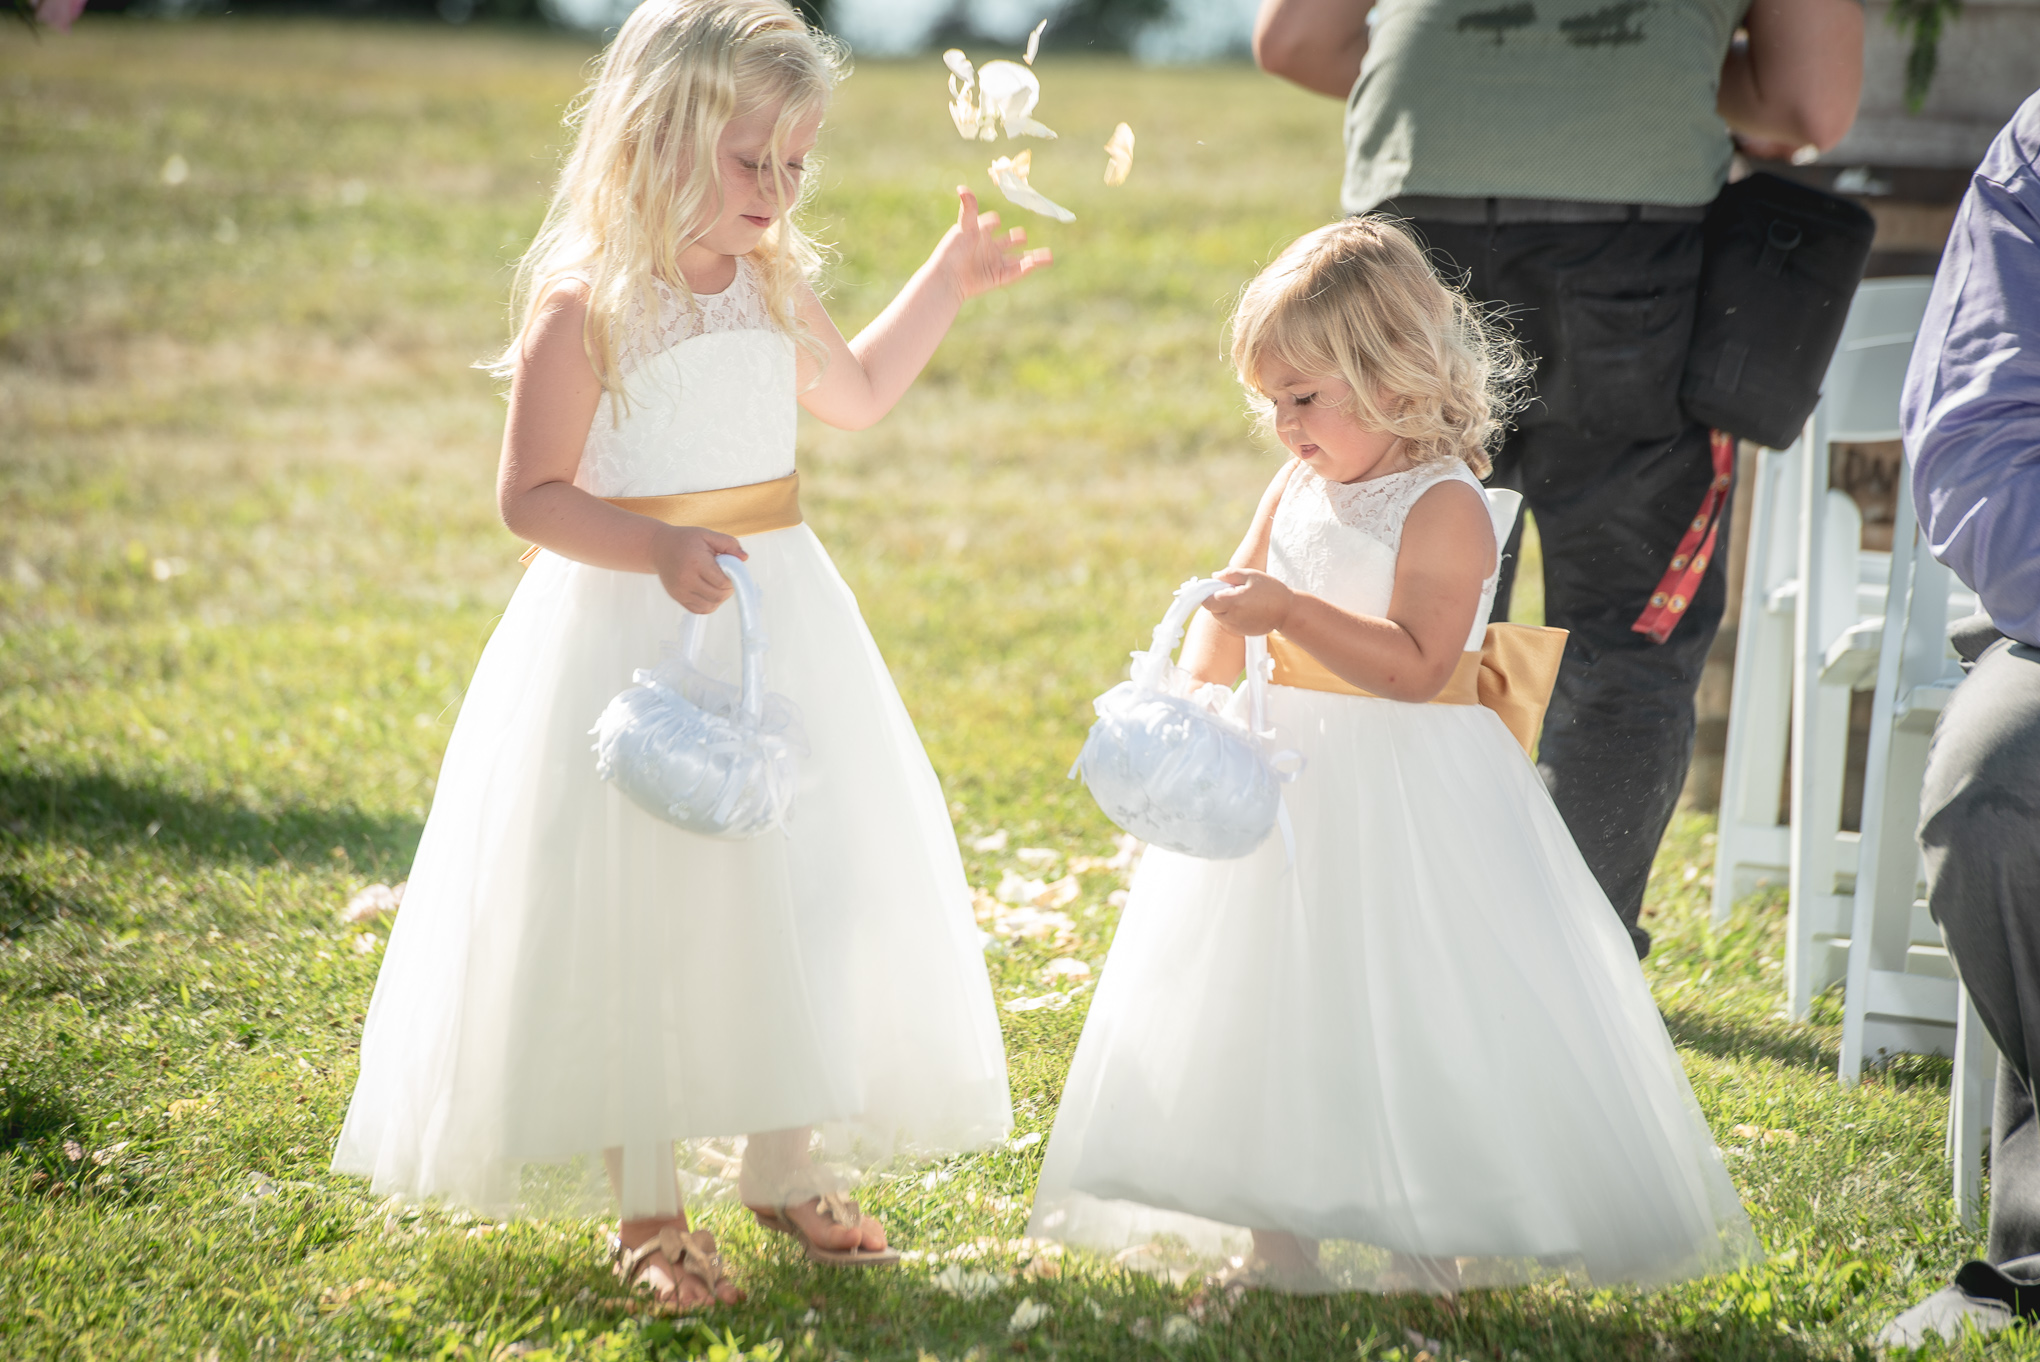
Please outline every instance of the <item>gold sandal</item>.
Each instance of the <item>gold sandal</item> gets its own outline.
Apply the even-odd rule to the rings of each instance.
[[[624,1248],[619,1234],[610,1235],[610,1258],[612,1267],[627,1289],[638,1286],[654,1255],[663,1255],[676,1274],[695,1277],[708,1290],[708,1299],[684,1310],[679,1306],[677,1292],[671,1300],[659,1300],[658,1305],[680,1313],[724,1303],[717,1288],[727,1280],[713,1235],[706,1230],[686,1231],[676,1223],[668,1223],[654,1236],[634,1248]]]
[[[865,1267],[896,1265],[900,1260],[900,1253],[891,1247],[881,1250],[827,1248],[816,1243],[788,1213],[787,1208],[767,1209],[754,1206],[750,1208],[761,1226],[791,1236],[801,1244],[810,1260],[828,1265]],[[864,1218],[858,1202],[838,1190],[819,1194],[815,1199],[819,1214],[841,1226],[851,1229],[860,1226]]]

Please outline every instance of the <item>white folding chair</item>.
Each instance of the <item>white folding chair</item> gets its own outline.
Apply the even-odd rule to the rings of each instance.
[[[1803,437],[1790,449],[1760,455],[1734,677],[1715,870],[1713,920],[1725,923],[1736,897],[1765,882],[1786,881],[1791,901],[1787,951],[1788,1008],[1793,1017],[1806,1017],[1814,995],[1843,976],[1857,834],[1841,829],[1842,790],[1847,760],[1849,692],[1868,685],[1883,611],[1889,555],[1860,549],[1861,517],[1849,496],[1829,488],[1832,443],[1896,440],[1898,392],[1932,280],[1889,278],[1860,285],[1825,379],[1823,397]],[[1790,759],[1787,825],[1777,822],[1777,806]]]
[[[1735,900],[1765,885],[1783,883],[1790,858],[1788,828],[1778,820],[1790,734],[1793,627],[1797,589],[1801,440],[1786,451],[1760,449],[1754,471],[1741,608],[1736,633],[1731,696],[1718,815],[1712,917],[1717,928],[1728,920]]]
[[[1955,1058],[1946,1147],[1952,1165],[1954,1198],[1965,1224],[1975,1224],[1995,1081],[1996,1053],[1957,977],[1924,899],[1924,872],[1915,837],[1928,750],[1934,726],[1963,673],[1946,637],[1948,621],[1974,612],[1977,599],[1932,557],[1916,518],[1909,477],[1900,476],[1888,599],[1880,634],[1857,875],[1854,883],[1839,1076],[1845,1087],[1858,1082],[1864,1062],[1898,1053],[1938,1053]]]

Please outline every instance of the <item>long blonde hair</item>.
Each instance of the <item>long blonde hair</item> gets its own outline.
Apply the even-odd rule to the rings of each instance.
[[[542,226],[518,266],[513,306],[518,335],[489,368],[500,377],[510,376],[523,335],[562,276],[579,275],[590,285],[583,346],[603,388],[623,402],[621,367],[632,317],[657,317],[661,283],[697,307],[679,267],[680,254],[712,224],[723,208],[716,148],[730,121],[753,110],[780,105],[766,154],[784,210],[750,255],[759,272],[773,322],[809,348],[817,348],[797,315],[797,286],[818,272],[820,254],[794,221],[804,193],[789,183],[783,152],[795,128],[820,113],[847,66],[838,43],[811,29],[785,0],[648,0],[631,15],[600,59],[595,76],[567,114],[567,125],[579,129]]]
[[[1519,403],[1529,370],[1517,345],[1464,294],[1446,284],[1404,226],[1383,215],[1364,215],[1321,227],[1293,242],[1243,290],[1231,321],[1231,358],[1263,421],[1272,418],[1272,404],[1257,377],[1272,362],[1284,363],[1303,374],[1340,377],[1352,390],[1345,407],[1364,427],[1400,435],[1415,462],[1460,458],[1483,478],[1491,469],[1487,451]]]

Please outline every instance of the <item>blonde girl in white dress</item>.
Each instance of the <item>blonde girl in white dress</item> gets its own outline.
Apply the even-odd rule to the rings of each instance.
[[[966,300],[1048,263],[962,193],[959,220],[883,315],[846,344],[809,285],[817,256],[792,219],[839,61],[782,0],[649,0],[621,28],[578,110],[579,134],[544,226],[522,265],[523,327],[501,366],[511,381],[498,499],[508,527],[540,548],[481,658],[460,714],[366,1023],[358,1082],[333,1164],[387,1194],[444,1200],[500,1217],[573,1205],[591,1169],[603,1169],[621,1212],[617,1270],[680,1309],[738,1298],[705,1231],[689,1232],[682,1195],[734,1195],[825,1262],[889,1263],[884,1229],[845,1196],[852,1168],[985,1146],[1011,1128],[1003,1048],[942,790],[847,587],[798,513],[795,402],[828,424],[859,429],[886,414],[917,375]],[[706,615],[703,669],[734,677],[739,643],[720,553],[742,558],[763,595],[768,685],[800,710],[809,744],[789,828],[739,842],[707,839],[654,819],[597,777],[589,730],[607,702],[680,637],[686,611]]]
[[[1065,1086],[1028,1231],[1178,1274],[1219,1266],[1222,1281],[1297,1291],[1455,1291],[1564,1273],[1596,1284],[1664,1282],[1734,1265],[1753,1249],[1752,1233],[1619,922],[1577,850],[1521,744],[1495,711],[1471,702],[1512,492],[1495,518],[1478,482],[1517,362],[1394,222],[1364,217],[1322,228],[1295,242],[1245,290],[1233,322],[1235,366],[1292,458],[1271,483],[1219,592],[1193,627],[1183,662],[1201,681],[1231,683],[1243,668],[1243,636],[1268,635],[1275,669],[1267,707],[1277,746],[1299,750],[1308,762],[1285,796],[1294,848],[1279,834],[1239,861],[1205,861],[1150,848],[1140,866]]]

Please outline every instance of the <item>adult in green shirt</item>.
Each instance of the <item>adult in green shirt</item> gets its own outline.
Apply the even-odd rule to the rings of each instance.
[[[1346,102],[1344,212],[1386,211],[1405,217],[1480,302],[1507,308],[1515,333],[1535,359],[1535,397],[1496,457],[1492,484],[1521,491],[1537,520],[1543,544],[1546,622],[1571,632],[1539,747],[1539,771],[1641,957],[1651,941],[1638,919],[1651,864],[1684,782],[1695,732],[1693,696],[1726,599],[1723,555],[1717,555],[1666,643],[1634,630],[1714,477],[1708,430],[1683,414],[1677,392],[1694,321],[1704,208],[1725,182],[1736,143],[1761,157],[1835,145],[1853,122],[1861,83],[1864,15],[1857,0],[1262,0],[1254,40],[1262,69]],[[1515,563],[1511,539],[1495,616],[1503,618]]]

